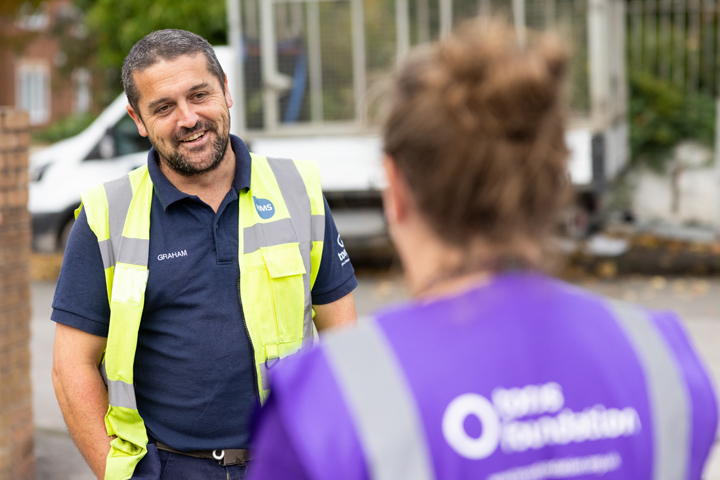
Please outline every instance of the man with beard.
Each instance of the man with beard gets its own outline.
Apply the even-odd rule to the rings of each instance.
[[[76,444],[99,479],[241,479],[247,469],[250,417],[269,392],[268,372],[279,360],[313,344],[313,324],[320,330],[356,321],[352,291],[357,284],[351,264],[338,261],[342,245],[321,190],[317,167],[312,163],[251,155],[241,140],[229,134],[231,98],[226,78],[209,43],[197,35],[179,30],[162,30],[146,36],[129,52],[123,67],[123,82],[130,104],[127,108],[140,133],[153,143],[146,166],[83,193],[76,223],[69,239],[53,305],[52,319],[57,323],[54,352],[53,383],[65,420]]]

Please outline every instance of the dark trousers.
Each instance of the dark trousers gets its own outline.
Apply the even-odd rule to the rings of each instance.
[[[137,466],[131,480],[244,480],[247,473],[247,465],[236,465],[224,467],[213,460],[197,458],[179,454],[158,450],[155,444],[147,444],[148,452]]]

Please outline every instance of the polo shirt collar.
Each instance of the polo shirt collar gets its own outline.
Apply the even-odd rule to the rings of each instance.
[[[177,189],[167,178],[161,170],[159,166],[159,159],[156,151],[153,146],[149,152],[147,161],[149,174],[153,184],[154,191],[164,210],[167,210],[168,206],[173,203],[184,198],[192,196]],[[251,157],[249,151],[243,141],[236,136],[230,134],[230,144],[236,158],[236,165],[235,176],[233,180],[232,185],[235,191],[239,192],[244,189],[249,189],[251,180]]]

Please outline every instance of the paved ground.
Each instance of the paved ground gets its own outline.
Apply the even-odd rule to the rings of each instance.
[[[50,321],[51,303],[55,287],[55,282],[34,282],[32,290],[33,299],[32,334],[31,344],[32,358],[33,406],[36,431],[35,435],[37,463],[37,480],[93,480],[95,477],[72,442],[66,428],[54,395],[50,377],[52,362],[52,351],[54,331],[54,323]]]
[[[54,282],[36,282],[33,286],[32,352],[33,356],[32,369],[36,431],[36,452],[38,459],[38,480],[90,480],[94,478],[70,439],[57,406],[50,381],[50,371],[52,360],[53,323],[49,319],[51,301],[55,286]],[[577,282],[582,286],[606,295],[640,303],[655,308],[675,310],[682,315],[686,326],[702,355],[712,371],[716,385],[720,385],[720,278],[629,277],[611,281],[586,280]],[[356,292],[356,301],[360,315],[366,315],[384,305],[408,298],[400,277],[394,275],[365,272],[359,275],[360,286]],[[714,454],[705,472],[704,480],[720,480],[720,447],[716,447]]]

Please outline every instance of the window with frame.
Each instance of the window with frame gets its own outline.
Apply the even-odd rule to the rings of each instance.
[[[18,109],[28,111],[31,125],[38,125],[46,123],[50,120],[51,109],[50,82],[50,75],[48,65],[43,63],[21,63],[18,67],[16,73],[16,103]]]
[[[82,114],[86,113],[90,110],[91,102],[91,90],[90,86],[91,82],[91,77],[89,71],[84,68],[79,68],[74,71],[73,77],[75,94],[73,109],[75,114]]]

